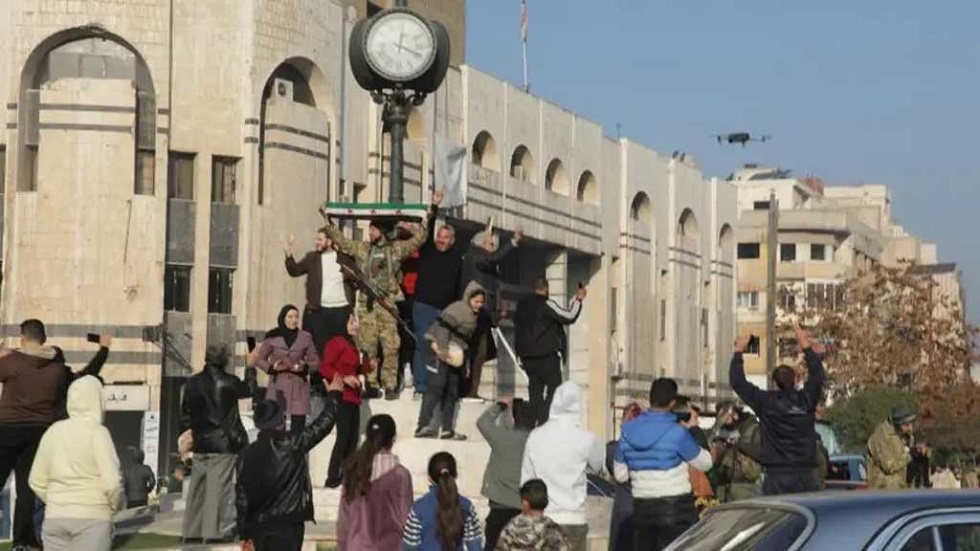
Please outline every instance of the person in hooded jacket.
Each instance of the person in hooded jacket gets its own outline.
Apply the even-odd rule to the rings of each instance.
[[[471,282],[477,282],[486,292],[485,304],[479,315],[477,328],[471,338],[469,350],[470,362],[470,375],[464,383],[464,395],[478,398],[483,364],[496,358],[497,352],[491,329],[499,322],[499,302],[500,282],[499,273],[500,265],[519,245],[523,237],[523,233],[520,227],[516,228],[511,239],[507,243],[501,244],[498,236],[493,234],[492,223],[472,238],[470,248],[462,258],[461,281],[463,289]]]
[[[819,485],[813,475],[817,462],[816,408],[822,395],[825,373],[820,355],[825,351],[822,345],[811,341],[807,333],[797,326],[796,331],[797,342],[804,352],[809,375],[801,391],[796,389],[797,379],[795,370],[788,366],[777,366],[772,375],[778,390],[770,391],[763,390],[746,380],[743,355],[751,336],[746,334],[737,341],[729,372],[731,387],[746,405],[756,413],[761,431],[760,462],[764,471],[762,494],[767,496],[818,491]]]
[[[191,478],[188,488],[182,533],[185,540],[226,541],[233,537],[234,524],[233,497],[234,487],[233,483],[236,455],[248,445],[248,436],[239,414],[239,400],[254,397],[256,390],[254,378],[246,374],[246,382],[226,372],[229,362],[229,350],[223,346],[209,346],[205,353],[205,368],[188,379],[184,386],[181,407],[182,425],[191,430],[193,459]]]
[[[14,350],[0,348],[0,383],[3,387],[0,397],[0,481],[5,482],[13,471],[16,475],[16,497],[12,539],[13,547],[40,548],[34,524],[36,498],[28,483],[29,472],[38,446],[45,431],[56,419],[59,401],[66,386],[66,371],[62,362],[57,361],[55,349],[45,346],[46,338],[45,327],[41,321],[33,319],[21,323],[21,348]]]
[[[706,473],[712,466],[711,453],[701,448],[695,438],[687,428],[678,423],[678,417],[673,413],[678,397],[678,385],[673,379],[661,378],[651,383],[650,398],[651,409],[624,426],[614,461],[614,477],[618,482],[631,482],[633,501],[633,543],[636,550],[662,550],[698,520],[689,471],[689,466]]]
[[[327,387],[325,407],[309,426],[298,432],[285,430],[286,410],[279,400],[266,400],[258,403],[253,413],[253,419],[260,432],[258,438],[239,454],[235,467],[236,476],[235,495],[238,535],[244,541],[243,548],[255,551],[297,551],[302,548],[305,532],[304,522],[314,520],[313,498],[307,454],[328,435],[334,425],[338,405],[342,397],[343,381],[336,377]]]
[[[368,422],[364,443],[344,464],[344,481],[337,524],[338,551],[383,551],[400,549],[403,532],[413,501],[412,477],[408,470],[391,451],[396,437],[396,423],[390,415],[374,415]]]
[[[441,407],[442,439],[461,440],[467,438],[454,430],[455,407],[458,401],[461,371],[464,366],[465,352],[477,327],[477,319],[486,295],[484,288],[476,282],[471,282],[464,292],[463,299],[450,304],[441,314],[425,335],[425,341],[430,350],[427,368],[426,394],[423,399],[415,437],[430,438],[436,436],[430,425],[437,407]]]
[[[131,449],[132,457],[130,461],[123,469],[123,478],[127,508],[145,507],[148,503],[149,495],[156,485],[156,478],[152,469],[144,464],[145,458],[144,452],[139,449]]]
[[[290,417],[290,430],[299,432],[303,430],[310,411],[310,386],[308,378],[311,368],[315,369],[319,364],[319,352],[315,347],[311,333],[299,329],[300,319],[299,311],[294,305],[285,305],[279,313],[277,327],[267,332],[255,356],[255,366],[271,376],[267,389],[266,399],[276,400],[280,393],[285,398],[287,413]]]
[[[87,376],[73,382],[68,391],[67,406],[69,418],[56,423],[49,428],[42,439],[29,478],[29,485],[46,506],[46,517],[43,528],[43,547],[49,551],[63,551],[84,550],[89,551],[110,550],[112,543],[113,515],[120,507],[123,490],[119,474],[119,461],[109,432],[103,425],[103,386],[95,377]]]
[[[552,403],[548,422],[532,431],[525,446],[521,476],[522,484],[533,479],[542,479],[549,489],[550,503],[546,512],[556,522],[560,525],[571,543],[573,551],[584,551],[587,547],[588,524],[586,510],[587,484],[587,474],[602,474],[604,459],[604,448],[601,441],[592,433],[581,427],[584,397],[581,388],[571,381],[558,386]]]

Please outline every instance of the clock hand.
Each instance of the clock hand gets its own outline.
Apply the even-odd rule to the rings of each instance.
[[[415,50],[411,49],[407,47],[402,47],[403,50],[419,58],[423,58],[424,56],[419,52]]]
[[[398,47],[399,51],[401,51],[404,49],[403,45],[404,33],[401,33],[399,38]]]

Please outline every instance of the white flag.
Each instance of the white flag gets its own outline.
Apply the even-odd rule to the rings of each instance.
[[[460,145],[454,144],[441,135],[437,133],[435,137],[435,189],[443,188],[445,194],[441,207],[446,208],[465,206],[467,193],[467,147]]]

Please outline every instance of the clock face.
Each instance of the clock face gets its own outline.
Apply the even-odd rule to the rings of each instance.
[[[436,43],[434,35],[426,24],[411,12],[394,12],[383,16],[371,26],[367,33],[365,50],[367,61],[378,74],[389,80],[397,82],[406,82],[419,77],[429,69],[434,61],[436,53]]]

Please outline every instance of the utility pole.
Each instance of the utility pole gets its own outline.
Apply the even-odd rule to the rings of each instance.
[[[771,191],[768,212],[767,247],[767,278],[766,321],[766,357],[767,373],[770,374],[774,371],[776,363],[776,353],[777,349],[775,324],[776,320],[777,285],[777,259],[778,237],[778,205],[774,191]]]

